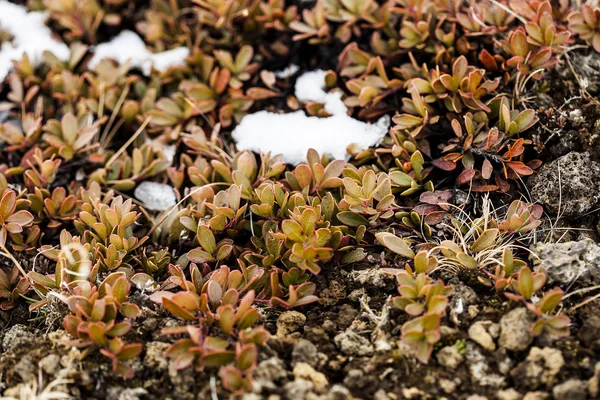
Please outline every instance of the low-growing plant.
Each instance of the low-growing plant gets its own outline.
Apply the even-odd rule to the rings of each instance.
[[[425,250],[416,254],[411,250],[403,239],[387,232],[381,232],[376,235],[378,241],[393,252],[413,261],[413,268],[407,263],[404,269],[385,268],[384,272],[394,275],[397,281],[399,296],[389,299],[390,307],[402,310],[412,318],[402,326],[401,337],[404,342],[414,347],[416,352],[416,357],[422,362],[427,363],[433,351],[435,345],[441,339],[440,330],[442,318],[445,314],[453,288],[444,284],[441,280],[435,281],[428,275],[438,267],[438,262],[435,256],[429,256]]]
[[[588,100],[589,79],[579,78],[570,60],[586,40],[600,53],[599,10],[590,4],[577,5],[559,1],[322,0],[305,3],[276,0],[216,0],[129,2],[122,0],[48,0],[27,2],[30,10],[44,11],[54,38],[69,44],[69,54],[25,55],[14,60],[2,85],[5,96],[0,103],[0,248],[15,268],[0,267],[0,309],[9,310],[29,301],[31,311],[46,312],[53,296],[63,300],[69,310],[63,322],[73,344],[108,357],[116,374],[132,377],[131,360],[140,354],[144,343],[125,343],[124,337],[142,339],[132,322],[142,313],[138,304],[149,293],[155,312],[165,309],[181,323],[162,332],[178,336],[166,352],[177,369],[218,370],[222,387],[237,396],[250,391],[259,352],[269,335],[260,324],[260,307],[295,308],[318,303],[323,280],[314,276],[361,262],[379,263],[396,278],[398,294],[387,305],[402,312],[401,340],[415,348],[418,360],[426,363],[441,339],[441,328],[453,288],[439,278],[457,271],[523,305],[536,316],[532,335],[568,336],[570,320],[561,312],[562,290],[545,288],[544,270],[531,271],[521,254],[542,221],[543,207],[509,199],[525,178],[534,174],[541,164],[534,153],[543,149],[547,102],[573,91],[567,86],[556,93],[550,76],[562,76],[566,64],[583,90],[567,102]],[[249,112],[305,112],[310,119],[331,118],[322,101],[300,103],[293,93],[297,75],[308,69],[325,69],[324,90],[339,94],[350,116],[367,124],[392,117],[393,125],[376,146],[349,145],[345,161],[310,149],[304,163],[288,167],[283,155],[236,150],[231,134]],[[127,27],[142,35],[147,50],[156,53],[184,47],[190,52],[178,65],[168,66],[168,54],[140,64],[104,59],[90,69],[91,47],[108,40]],[[138,207],[137,185],[149,179],[173,186],[177,202],[163,213]],[[18,37],[0,29],[0,44],[16,47]],[[492,201],[507,211],[492,210]]]

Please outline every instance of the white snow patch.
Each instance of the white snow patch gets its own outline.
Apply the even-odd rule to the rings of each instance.
[[[147,49],[143,40],[135,33],[129,30],[125,30],[108,42],[97,45],[94,50],[94,55],[88,65],[90,69],[94,68],[102,59],[108,58],[113,59],[121,64],[131,60],[132,67],[140,68],[147,77],[150,73],[152,67],[162,72],[173,66],[185,65],[185,59],[189,54],[189,49],[185,47],[181,47],[158,53],[152,53]]]
[[[311,147],[321,154],[327,154],[335,159],[345,159],[349,157],[346,150],[349,145],[354,144],[360,149],[378,145],[387,133],[390,125],[390,116],[381,117],[375,124],[368,124],[354,119],[347,115],[347,108],[341,99],[342,93],[338,92],[328,93],[324,92],[325,80],[325,71],[317,70],[303,74],[297,79],[295,93],[297,99],[304,102],[311,101],[324,103],[325,110],[333,116],[327,118],[309,117],[302,111],[285,114],[279,114],[263,111],[245,116],[231,134],[239,150],[250,150],[263,153],[270,152],[274,155],[281,154],[286,162],[296,165],[306,161],[306,153]]]
[[[161,149],[169,162],[169,163],[173,163],[177,148],[175,144],[168,145],[164,144],[161,147]]]
[[[134,196],[140,201],[145,204],[146,208],[157,211],[164,211],[175,205],[177,201],[173,187],[169,185],[150,181],[144,181],[137,186],[134,192]]]
[[[282,70],[274,72],[274,75],[279,79],[284,79],[288,78],[293,75],[300,70],[299,66],[295,64],[290,64],[290,65]]]
[[[153,140],[146,137],[145,143],[151,146],[156,151],[162,151],[169,163],[173,162],[176,152],[177,148],[175,144],[171,144],[169,145],[157,140]]]
[[[23,52],[27,54],[33,64],[37,66],[42,60],[42,53],[47,50],[51,52],[58,58],[64,61],[69,58],[70,52],[67,45],[54,39],[51,30],[46,26],[44,22],[47,15],[45,12],[27,12],[26,7],[14,4],[4,0],[0,0],[0,29],[10,33],[13,37],[12,43],[8,42],[3,43],[0,48],[0,81],[4,80],[12,69],[13,65],[12,61],[21,59]]]

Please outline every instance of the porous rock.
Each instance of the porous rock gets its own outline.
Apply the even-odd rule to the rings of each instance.
[[[554,400],[562,400],[566,399],[573,400],[584,400],[587,398],[586,389],[586,385],[583,381],[575,379],[571,379],[554,387],[552,391]]]
[[[518,351],[524,350],[532,343],[533,339],[530,330],[531,325],[533,322],[533,318],[525,307],[521,307],[511,311],[502,317],[500,321],[500,335],[499,344],[509,350]]]
[[[467,358],[470,375],[473,384],[499,389],[505,385],[506,381],[505,377],[493,372],[493,369],[488,362],[488,357],[480,351],[479,347],[470,342],[467,343],[466,358]]]
[[[547,164],[543,165],[537,173],[530,178],[528,182],[532,198],[546,206],[549,211],[562,214],[566,216],[577,216],[590,210],[600,199],[600,164],[591,160],[588,153],[571,152]]]
[[[39,364],[42,369],[46,374],[51,375],[55,375],[58,370],[60,366],[60,356],[56,354],[49,354],[49,355],[40,360]]]
[[[169,363],[169,361],[165,355],[165,350],[169,347],[169,343],[154,341],[146,344],[145,347],[144,365],[150,368],[155,369],[161,371],[167,370]]]
[[[533,392],[529,392],[524,395],[523,400],[544,400],[548,399],[549,395],[545,392],[541,391],[531,391]]]
[[[579,241],[573,241],[562,243],[537,243],[531,246],[532,255],[530,257],[536,265],[541,265],[547,273],[548,279],[548,283],[563,285],[569,284],[576,280],[583,282],[596,281],[600,280],[600,246],[590,239],[586,239]]]
[[[595,398],[597,398],[600,393],[600,361],[595,364],[594,370],[594,374],[588,381],[588,390],[591,396]]]
[[[27,341],[35,337],[36,335],[32,330],[21,324],[16,324],[7,330],[4,334],[2,341],[2,350],[5,352],[12,348],[23,344]]]
[[[543,386],[550,387],[555,383],[556,377],[564,365],[564,359],[561,352],[556,349],[548,347],[540,348],[536,347],[532,347],[526,359],[510,372],[519,386],[526,388],[530,390],[535,390]]]
[[[360,356],[365,356],[373,354],[374,349],[372,345],[369,340],[352,331],[346,331],[335,336],[334,341],[336,345],[340,348],[343,353],[347,355]]]
[[[292,356],[292,360],[293,364],[303,362],[308,364],[314,368],[318,362],[318,351],[316,346],[311,342],[304,339],[300,339],[295,345],[293,349]]]
[[[523,395],[513,388],[507,388],[509,389],[499,390],[496,394],[496,399],[501,400],[521,400]]]
[[[489,351],[494,351],[496,348],[493,338],[487,330],[485,321],[478,321],[471,325],[468,331],[469,338],[474,341],[480,345],[485,349]]]
[[[454,369],[460,365],[464,361],[464,357],[458,350],[456,346],[446,346],[440,350],[436,353],[436,357],[439,363],[447,368]]]
[[[456,325],[460,325],[466,319],[471,318],[468,312],[468,307],[478,302],[478,296],[472,288],[466,285],[458,283],[454,285],[454,292],[450,300],[449,306],[450,312],[449,311],[451,321]]]
[[[316,371],[313,367],[306,363],[301,362],[296,364],[293,370],[293,373],[296,378],[306,379],[312,382],[316,390],[321,391],[327,387],[329,383],[327,379],[323,373]]]
[[[282,313],[279,317],[277,321],[277,336],[284,336],[290,333],[294,332],[304,325],[306,321],[306,316],[300,312],[294,311],[287,311]]]
[[[287,377],[287,370],[285,365],[281,359],[277,357],[271,357],[259,363],[253,373],[254,382],[256,387],[269,390],[275,390],[278,383]]]

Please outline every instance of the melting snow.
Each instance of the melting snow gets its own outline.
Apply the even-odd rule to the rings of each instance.
[[[300,70],[299,66],[295,64],[290,64],[289,66],[282,70],[274,72],[274,74],[277,78],[282,79],[288,78],[293,75]]]
[[[286,162],[295,165],[304,162],[308,149],[313,148],[321,154],[327,154],[335,159],[348,159],[346,148],[353,143],[362,149],[378,145],[387,133],[390,125],[390,116],[384,116],[376,124],[369,124],[354,119],[347,115],[347,109],[341,98],[342,94],[338,92],[328,93],[324,91],[325,71],[317,70],[303,74],[297,79],[295,90],[297,99],[304,102],[311,101],[324,103],[325,110],[333,116],[325,118],[307,116],[303,110],[285,114],[279,114],[263,111],[245,116],[231,134],[239,150],[250,150],[264,153],[271,152],[272,155],[281,154]]]
[[[157,211],[164,211],[170,208],[176,204],[176,197],[172,186],[150,181],[145,181],[137,185],[133,195],[140,201],[145,204],[146,208]]]
[[[12,69],[13,65],[12,61],[21,59],[24,53],[26,53],[34,65],[38,65],[42,58],[42,53],[47,50],[53,53],[55,56],[64,61],[68,59],[70,54],[69,48],[65,44],[54,39],[51,31],[45,24],[46,13],[42,12],[28,12],[24,6],[13,4],[5,0],[0,0],[0,29],[10,33],[13,37],[12,42],[6,42],[1,44],[0,51],[0,82],[4,79]]]
[[[189,54],[189,49],[184,47],[177,48],[163,52],[157,53],[152,53],[147,49],[143,40],[135,33],[129,30],[125,30],[108,42],[97,45],[94,50],[94,55],[88,65],[90,69],[94,68],[102,59],[108,58],[116,60],[120,65],[130,60],[132,66],[141,69],[145,76],[149,76],[152,67],[160,71],[164,71],[173,66],[185,65],[185,59]]]

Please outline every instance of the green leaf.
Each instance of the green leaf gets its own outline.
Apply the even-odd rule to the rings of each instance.
[[[255,345],[251,344],[244,346],[244,349],[240,353],[237,358],[239,368],[243,371],[248,371],[254,367],[257,359],[257,349]]]
[[[495,228],[491,229],[486,229],[480,236],[471,246],[471,251],[475,253],[479,252],[488,248],[494,244],[497,237],[499,233],[499,229]]]
[[[48,277],[48,276],[38,273],[34,271],[29,271],[28,275],[34,282],[35,283],[43,287],[51,289],[56,289],[59,287],[58,286],[54,279]]]
[[[232,351],[228,351],[222,350],[224,351],[216,351],[206,354],[202,355],[201,361],[202,365],[209,367],[214,367],[223,366],[228,364],[232,362],[235,358],[235,353]]]
[[[117,356],[117,359],[121,361],[126,361],[134,358],[138,356],[142,351],[143,347],[141,343],[137,343],[133,344],[129,344],[124,346]]]
[[[463,266],[469,269],[476,269],[477,267],[477,261],[472,257],[463,252],[459,252],[456,256],[457,258]]]
[[[555,308],[559,305],[562,300],[563,293],[564,293],[561,289],[555,288],[555,289],[548,291],[540,301],[538,304],[538,306],[542,312],[547,314],[553,312]]]
[[[370,222],[366,218],[359,214],[349,211],[338,212],[337,216],[338,220],[344,224],[351,227],[368,226]]]
[[[242,388],[244,384],[243,374],[236,368],[232,366],[228,366],[220,369],[219,374],[223,383],[223,386],[230,391],[234,392]]]
[[[214,235],[208,226],[200,225],[197,230],[197,238],[199,243],[205,251],[211,255],[215,253],[216,247],[216,243]]]
[[[175,316],[181,319],[186,320],[195,320],[196,318],[194,315],[180,306],[172,300],[166,297],[164,297],[162,301],[163,306],[170,312]]]
[[[411,187],[411,183],[415,180],[407,174],[401,171],[394,171],[389,174],[389,176],[392,182],[393,183],[398,186],[403,187]]]
[[[219,317],[219,321],[221,329],[225,334],[230,335],[232,334],[235,320],[234,311],[232,305],[226,305],[218,308],[217,313]]]
[[[102,326],[98,323],[90,323],[88,327],[88,332],[91,340],[97,345],[102,346],[106,343],[105,332],[103,326]]]
[[[291,241],[296,242],[300,242],[300,243],[304,241],[304,237],[303,233],[302,226],[295,221],[291,220],[284,220],[282,223],[282,230]]]
[[[354,249],[345,253],[343,257],[341,258],[340,262],[342,265],[349,264],[361,261],[367,256],[367,254],[364,250],[364,249],[359,247],[359,248]]]
[[[534,290],[534,281],[532,271],[527,267],[525,267],[520,270],[518,277],[518,285],[519,293],[526,299],[530,299],[533,294]]]
[[[199,248],[196,248],[191,250],[187,253],[187,257],[189,261],[196,263],[200,263],[209,262],[215,261],[215,258],[210,254],[203,250]]]
[[[411,162],[412,168],[415,174],[415,176],[419,182],[422,178],[422,173],[423,169],[424,159],[420,151],[416,150],[411,156]]]
[[[377,240],[387,248],[393,252],[400,255],[410,259],[414,258],[415,254],[409,247],[403,239],[391,233],[385,232],[380,232],[375,235]]]

